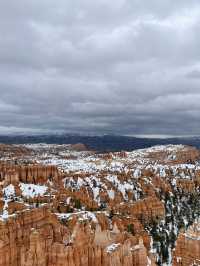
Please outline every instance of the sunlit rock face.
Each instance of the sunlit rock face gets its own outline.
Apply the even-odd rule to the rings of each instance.
[[[1,154],[0,167],[0,266],[66,266],[118,266],[191,265],[199,260],[198,235],[197,237],[198,227],[194,222],[200,213],[199,193],[200,175],[199,151],[192,147],[180,145],[156,146],[151,148],[129,152],[120,152],[99,154],[89,150],[82,144],[66,145],[28,144],[28,145],[8,145],[0,147]]]

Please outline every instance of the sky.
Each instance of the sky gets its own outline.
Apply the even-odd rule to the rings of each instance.
[[[0,134],[17,133],[57,133],[61,132],[84,134],[112,134],[146,136],[183,136],[200,135],[200,0],[117,0],[113,1],[105,0],[28,0],[1,0],[0,6]]]

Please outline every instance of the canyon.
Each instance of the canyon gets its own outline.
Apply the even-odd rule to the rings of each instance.
[[[134,266],[181,265],[185,266],[200,265],[200,174],[200,151],[194,147],[182,145],[161,145],[139,150],[101,153],[89,150],[82,144],[41,144],[6,145],[0,144],[0,266]]]

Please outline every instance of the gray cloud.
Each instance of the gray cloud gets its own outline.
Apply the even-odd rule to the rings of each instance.
[[[198,0],[139,1],[133,0],[116,0],[115,3],[106,0],[86,1],[23,0],[15,1],[0,1],[0,133],[13,132],[58,132],[89,133],[100,134],[107,133],[139,135],[200,135],[199,123],[200,111],[200,51],[200,4]]]

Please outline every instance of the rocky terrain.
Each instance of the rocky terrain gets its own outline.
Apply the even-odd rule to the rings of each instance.
[[[150,148],[126,152],[98,153],[89,150],[82,144],[69,145],[45,144],[2,145],[0,147],[0,266],[121,266],[189,265],[200,265],[200,222],[198,218],[200,214],[200,165],[199,160],[200,154],[197,149],[189,146],[179,145],[155,146]]]
[[[182,266],[189,265],[200,265],[200,221],[198,218],[192,225],[188,227],[188,229],[184,232],[185,231],[180,232],[176,245],[176,247],[174,251],[173,261],[173,265],[177,266],[180,265],[184,265]]]

